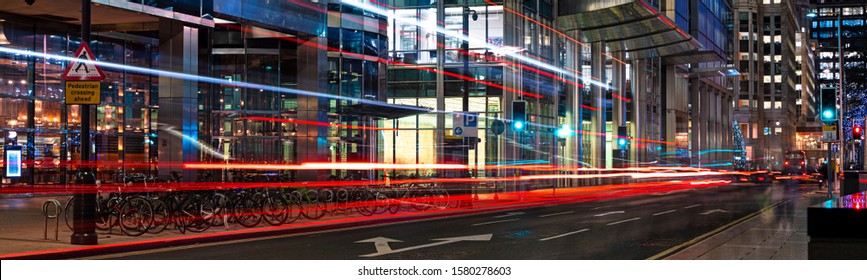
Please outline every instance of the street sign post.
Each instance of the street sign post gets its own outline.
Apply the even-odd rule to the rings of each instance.
[[[105,79],[105,75],[96,63],[94,54],[86,44],[91,41],[91,0],[81,0],[81,45],[74,56],[77,60],[70,64],[64,72],[62,78],[69,83],[85,81],[96,81],[96,88],[91,84],[85,84],[73,85],[72,88],[79,88],[78,95],[73,95],[73,99],[66,98],[66,104],[75,104],[76,100],[85,103],[79,104],[81,121],[80,140],[81,153],[80,158],[83,163],[91,163],[91,104],[99,104],[101,98],[99,94],[99,81]],[[98,238],[96,234],[96,192],[85,192],[79,191],[73,194],[74,204],[72,216],[73,220],[73,232],[70,240],[72,244],[85,245],[98,245]],[[78,169],[75,182],[78,186],[96,187],[96,178],[90,168],[86,165]]]
[[[837,142],[837,126],[835,125],[823,125],[822,130],[823,131],[822,136],[822,141],[825,142]]]

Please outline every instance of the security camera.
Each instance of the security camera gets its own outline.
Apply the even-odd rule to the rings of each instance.
[[[35,2],[35,0],[24,0],[25,3],[32,6]]]

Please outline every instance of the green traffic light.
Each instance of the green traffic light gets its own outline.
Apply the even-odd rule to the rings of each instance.
[[[561,138],[567,138],[567,137],[571,136],[572,132],[573,132],[569,126],[567,125],[563,125],[562,127],[557,130],[557,136]]]
[[[523,130],[524,126],[523,122],[519,121],[514,121],[513,124],[514,129],[518,131]]]
[[[822,118],[825,120],[830,120],[834,119],[834,114],[833,110],[827,109],[822,112]]]

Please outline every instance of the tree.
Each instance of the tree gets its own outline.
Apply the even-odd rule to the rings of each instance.
[[[733,121],[732,126],[733,126],[734,144],[734,153],[733,164],[736,170],[743,170],[747,169],[748,165],[745,149],[745,144],[743,136],[737,121]]]

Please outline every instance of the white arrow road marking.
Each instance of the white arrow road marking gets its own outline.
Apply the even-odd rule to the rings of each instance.
[[[622,214],[626,212],[624,211],[610,211],[612,212],[608,212],[600,214],[595,215],[593,216],[600,217],[601,217],[613,214]]]
[[[472,224],[472,226],[476,226],[483,225],[493,224],[497,223],[514,221],[521,220],[517,218],[513,218],[515,219],[509,219],[493,221],[480,223]]]
[[[635,218],[630,219],[614,222],[608,223],[607,225],[609,226],[614,225],[631,221],[633,221],[641,219],[642,218],[637,217]]]
[[[496,216],[493,217],[495,218],[500,218],[513,216],[520,215],[524,214],[524,212],[507,212],[507,213],[502,215]]]
[[[490,241],[492,237],[492,234],[483,234],[481,235],[475,235],[444,238],[430,239],[433,241],[439,241],[431,243],[414,246],[392,250],[388,247],[387,242],[401,242],[396,240],[380,237],[360,241],[356,241],[356,243],[369,242],[374,242],[375,245],[378,244],[377,241],[385,244],[385,246],[389,250],[384,252],[380,251],[380,247],[376,246],[378,251],[375,253],[363,255],[359,255],[359,257],[374,257],[388,254],[404,252],[412,250],[443,245],[464,241]]]
[[[561,215],[574,213],[574,211],[567,211],[565,212],[561,212],[549,214],[542,215],[538,216],[543,218],[546,217]]]
[[[676,212],[676,210],[667,210],[669,211],[665,211],[653,214],[653,216],[663,215],[666,214],[674,212]]]
[[[388,238],[384,237],[377,237],[358,241],[354,243],[373,243],[377,251],[377,254],[385,254],[389,253],[393,251],[390,247],[388,243],[391,242],[404,242],[402,241]]]
[[[585,229],[587,228],[575,231],[562,234],[550,237],[539,239],[539,241],[545,241],[554,239],[571,235],[583,232],[589,231],[589,229]]]
[[[714,213],[727,213],[728,211],[720,209],[712,209],[714,210],[710,210],[700,213],[700,215],[706,215]]]
[[[689,205],[691,206],[684,207],[684,209],[688,209],[700,206],[703,204],[695,204],[693,205]]]

